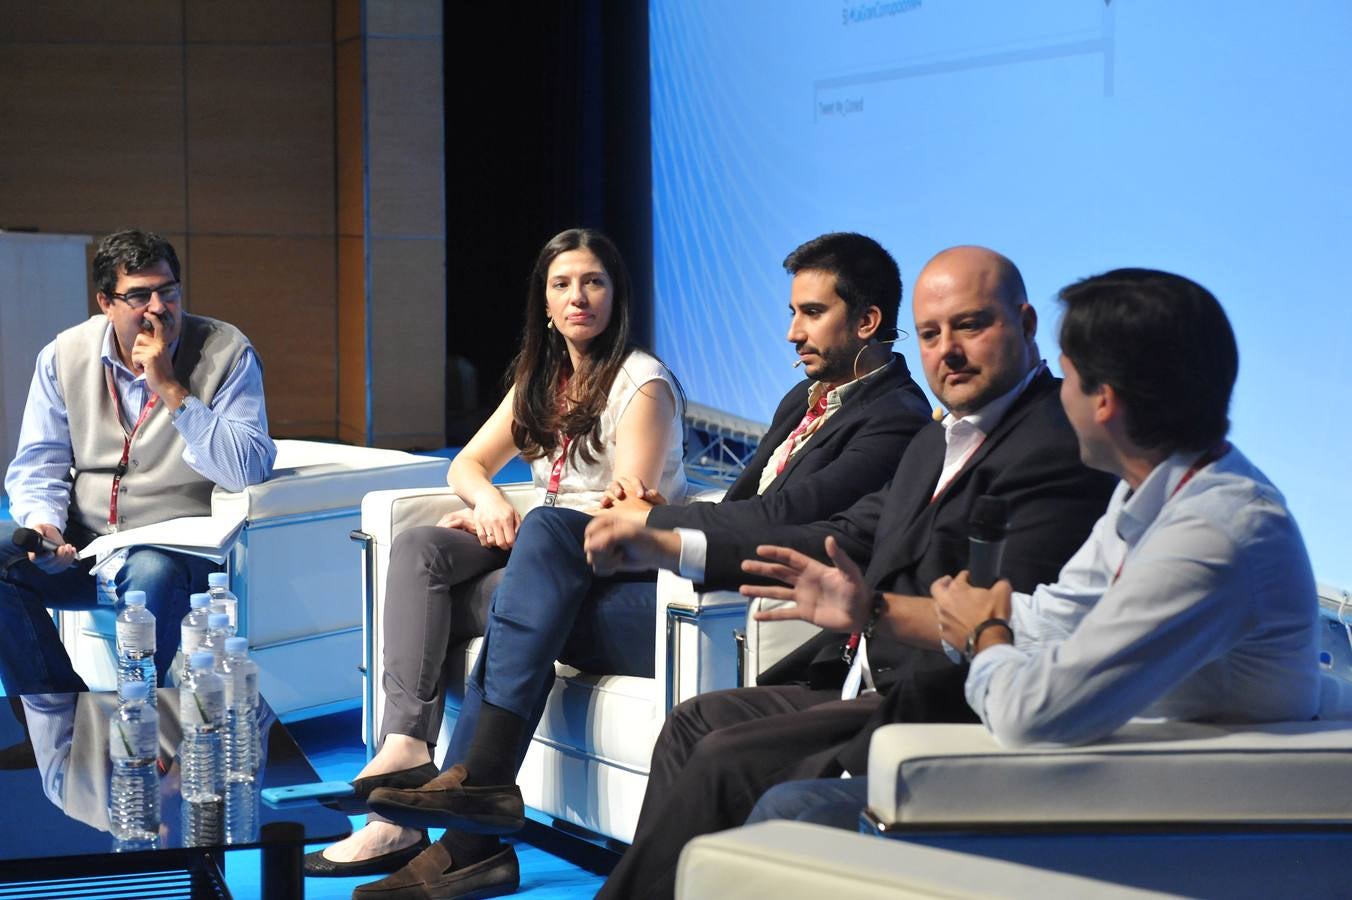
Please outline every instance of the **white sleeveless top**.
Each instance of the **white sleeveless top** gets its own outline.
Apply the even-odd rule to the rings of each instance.
[[[683,426],[678,393],[672,374],[662,363],[644,351],[634,349],[625,360],[611,387],[607,404],[600,417],[599,432],[602,444],[598,459],[589,465],[579,456],[573,456],[565,463],[560,481],[557,502],[560,507],[583,510],[597,506],[612,478],[617,426],[629,404],[644,384],[659,380],[667,384],[678,404],[668,429],[668,445],[662,472],[657,488],[670,503],[681,503],[687,487],[683,464]],[[537,459],[530,464],[538,501],[543,500],[555,461],[562,451],[557,448],[550,456]]]

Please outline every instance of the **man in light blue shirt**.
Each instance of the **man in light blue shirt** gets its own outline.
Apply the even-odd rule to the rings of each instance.
[[[89,561],[76,563],[76,551],[98,535],[184,516],[209,514],[213,486],[236,490],[269,478],[277,450],[268,435],[260,363],[248,340],[229,324],[183,312],[179,261],[172,245],[153,233],[129,229],[106,236],[96,250],[92,273],[102,314],[64,331],[39,352],[16,453],[4,480],[16,525],[31,529],[56,548],[26,552],[15,546],[13,524],[0,524],[0,678],[10,694],[81,690],[85,686],[73,669],[45,607],[84,609],[98,604]],[[120,598],[128,589],[144,590],[157,621],[155,664],[162,680],[177,649],[179,625],[191,592],[205,589],[206,575],[215,565],[199,558],[146,547],[135,547],[114,579]]]
[[[905,641],[928,646],[943,638],[973,660],[965,685],[966,700],[999,742],[1007,745],[1087,743],[1102,739],[1135,717],[1233,722],[1308,720],[1318,711],[1317,602],[1312,569],[1299,531],[1277,488],[1225,439],[1238,358],[1232,330],[1218,302],[1206,289],[1180,276],[1146,269],[1121,269],[1081,281],[1063,290],[1061,399],[1086,464],[1122,478],[1105,514],[1054,583],[1025,594],[1011,591],[1007,581],[985,590],[970,586],[966,572],[934,582],[932,599],[887,597],[873,624]],[[866,794],[862,780],[785,784],[765,795],[751,818],[791,817],[853,827]],[[842,587],[840,572],[814,564],[796,566],[793,612],[772,617],[803,617],[831,628],[848,619],[863,628],[870,615],[868,596]],[[903,710],[892,710],[892,720],[906,721]]]

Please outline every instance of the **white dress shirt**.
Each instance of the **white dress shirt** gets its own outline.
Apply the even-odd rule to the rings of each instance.
[[[1311,719],[1318,707],[1317,602],[1312,571],[1300,533],[1276,487],[1234,448],[1177,488],[1200,454],[1176,454],[1156,467],[1133,494],[1123,481],[1087,541],[1066,564],[1055,584],[1013,596],[1012,623],[1016,643],[991,645],[974,659],[966,684],[967,701],[999,741],[1010,746],[1037,743],[1078,744],[1101,739],[1134,717],[1222,721],[1275,721]]]

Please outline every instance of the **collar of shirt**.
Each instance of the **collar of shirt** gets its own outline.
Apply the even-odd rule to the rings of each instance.
[[[1122,504],[1115,526],[1116,534],[1130,547],[1135,545],[1158,516],[1165,505],[1173,496],[1179,484],[1193,466],[1206,452],[1185,451],[1173,454],[1155,467],[1146,477],[1135,491],[1130,493]]]
[[[810,389],[807,402],[807,409],[812,409],[819,401],[825,390],[827,398],[827,416],[837,410],[852,393],[856,391],[861,383],[875,377],[881,372],[895,364],[892,359],[883,365],[850,381],[829,389],[823,382],[815,382]]]
[[[966,416],[959,418],[948,412],[941,422],[945,430],[946,443],[951,444],[956,439],[970,438],[974,434],[983,437],[997,425],[1010,408],[1031,382],[1046,366],[1045,361],[1040,361],[1038,365],[1032,368],[1012,390],[991,401],[980,409]]]

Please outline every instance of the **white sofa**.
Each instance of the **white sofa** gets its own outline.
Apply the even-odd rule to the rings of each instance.
[[[746,618],[746,599],[734,593],[699,595],[687,581],[666,572],[659,573],[658,614],[654,626],[655,678],[587,675],[558,663],[556,682],[518,779],[527,805],[553,818],[620,841],[631,841],[646,784],[652,748],[670,706],[699,692],[738,685],[740,679],[737,636]],[[369,752],[374,752],[384,704],[383,671],[380,655],[384,591],[390,546],[395,536],[404,528],[435,523],[442,514],[464,506],[451,488],[430,490],[374,492],[362,500],[362,541],[365,545],[363,577],[367,630],[364,730]],[[440,748],[444,751],[463,696],[464,678],[472,669],[481,641],[475,638],[454,652],[460,668],[449,692]],[[504,492],[521,513],[528,511],[535,495],[529,483],[504,486]]]
[[[350,534],[359,524],[360,499],[371,490],[444,485],[448,460],[396,451],[307,441],[280,440],[272,479],[236,493],[217,489],[212,496],[212,514],[243,519],[245,525],[226,562],[232,591],[240,597],[238,631],[249,638],[251,651],[260,666],[260,690],[278,714],[291,720],[355,706],[361,698],[362,600],[359,588],[360,561],[351,551]],[[116,681],[112,643],[113,621],[111,606],[90,612],[61,614],[59,629],[78,673],[95,689],[110,689]]]

